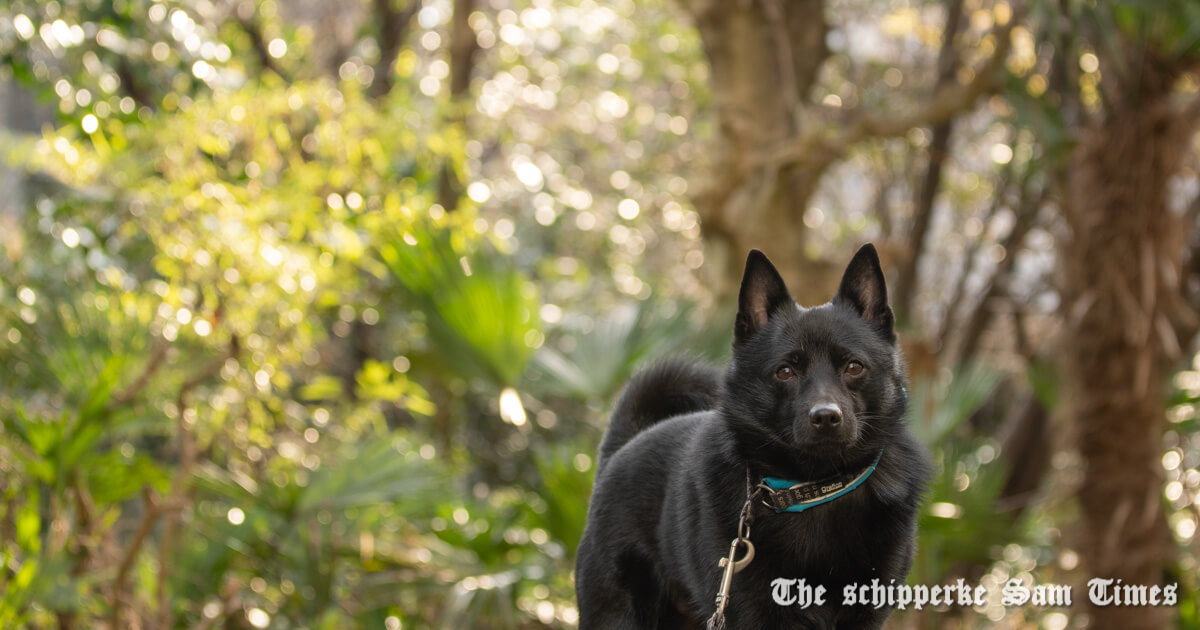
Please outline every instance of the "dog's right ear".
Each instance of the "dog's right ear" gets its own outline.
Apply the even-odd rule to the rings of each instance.
[[[771,314],[781,305],[793,302],[781,277],[775,267],[761,251],[753,248],[748,255],[739,294],[738,311],[735,323],[735,342],[745,341],[766,325]]]

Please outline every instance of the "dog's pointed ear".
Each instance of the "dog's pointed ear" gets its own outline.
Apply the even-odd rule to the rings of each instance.
[[[888,303],[885,281],[877,252],[874,246],[868,243],[860,248],[848,265],[842,278],[838,292],[834,299],[834,304],[842,304],[851,308],[863,318],[882,332],[890,341],[895,342],[894,319],[893,312]]]
[[[762,252],[753,248],[748,255],[739,294],[738,311],[735,323],[735,342],[744,341],[753,335],[766,324],[771,314],[781,305],[793,302],[780,275],[774,266]]]

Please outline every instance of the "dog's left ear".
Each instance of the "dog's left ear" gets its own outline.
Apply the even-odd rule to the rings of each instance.
[[[894,315],[888,303],[885,281],[877,252],[874,246],[868,243],[860,248],[848,265],[842,278],[838,292],[834,299],[834,303],[848,306],[883,333],[891,342],[895,342]]]

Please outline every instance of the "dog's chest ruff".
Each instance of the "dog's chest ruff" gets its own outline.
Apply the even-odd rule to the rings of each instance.
[[[883,454],[881,449],[874,461],[865,469],[841,474],[813,482],[796,482],[767,476],[756,486],[751,484],[752,475],[748,466],[746,471],[747,495],[740,513],[736,536],[732,539],[727,556],[720,558],[721,578],[714,604],[715,610],[706,623],[706,630],[725,630],[725,609],[729,602],[733,577],[748,566],[755,556],[755,548],[750,539],[751,526],[754,520],[754,502],[756,498],[777,513],[788,512],[802,512],[812,507],[833,501],[855,490],[874,472]],[[740,546],[745,549],[745,554],[740,560],[736,557]]]

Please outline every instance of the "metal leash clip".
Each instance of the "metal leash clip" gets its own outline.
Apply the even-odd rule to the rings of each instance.
[[[755,546],[747,538],[735,538],[731,544],[729,556],[721,558],[719,565],[724,569],[721,582],[716,599],[717,613],[723,613],[726,603],[727,605],[733,575],[742,571],[753,560],[755,553]],[[746,549],[745,555],[740,559],[735,559],[739,543],[745,545]]]
[[[707,622],[707,630],[723,630],[725,626],[724,611],[728,603],[732,583],[733,575],[740,572],[746,568],[755,557],[755,548],[749,539],[750,533],[750,511],[752,503],[752,496],[748,496],[739,520],[737,535],[731,542],[728,556],[720,558],[719,565],[723,569],[722,577],[715,600],[716,610]],[[736,556],[739,544],[745,545],[745,554],[739,560]]]

